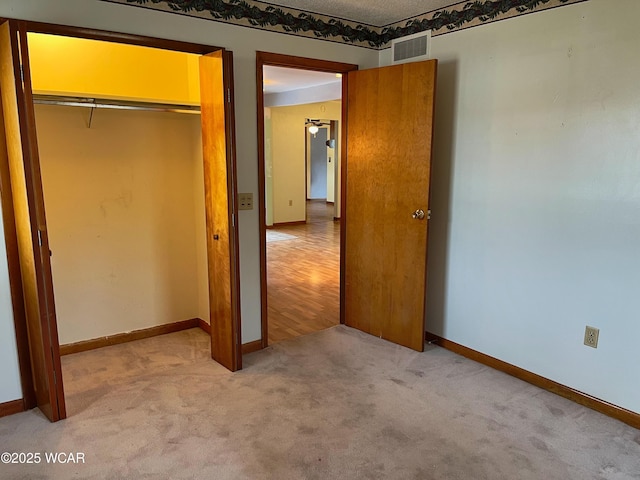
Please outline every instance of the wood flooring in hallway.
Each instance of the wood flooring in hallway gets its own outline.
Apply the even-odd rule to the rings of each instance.
[[[307,201],[307,220],[305,225],[281,226],[269,230],[267,234],[267,264],[268,340],[270,344],[328,328],[339,324],[340,269],[339,265],[340,233],[340,223],[333,220],[333,205],[321,200]],[[277,234],[287,234],[296,238],[278,239],[284,236]]]

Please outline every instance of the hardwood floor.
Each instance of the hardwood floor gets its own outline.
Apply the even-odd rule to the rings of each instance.
[[[339,304],[340,282],[339,269],[340,223],[333,220],[333,206],[323,201],[313,200],[307,202],[307,223],[302,225],[275,227],[270,232],[280,233],[294,236],[297,238],[267,242],[268,340],[270,344],[328,328],[339,324]]]

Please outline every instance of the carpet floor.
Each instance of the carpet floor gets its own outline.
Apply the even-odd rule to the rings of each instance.
[[[280,343],[244,357],[245,370],[232,374],[209,359],[208,336],[197,329],[62,357],[69,418],[52,425],[36,410],[0,419],[0,452],[39,452],[43,457],[39,465],[0,464],[0,479],[82,478],[91,479],[201,478],[206,479],[559,479],[640,479],[640,431],[567,400],[435,346],[420,354],[342,326]],[[84,453],[84,463],[53,464],[45,462],[44,452]]]

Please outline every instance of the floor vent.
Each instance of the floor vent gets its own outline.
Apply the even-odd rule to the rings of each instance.
[[[392,54],[392,63],[396,64],[428,60],[430,57],[431,35],[431,30],[420,32],[421,33],[406,36],[392,40],[391,44]]]

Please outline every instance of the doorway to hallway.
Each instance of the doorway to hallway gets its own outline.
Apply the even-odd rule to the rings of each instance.
[[[269,340],[270,344],[329,328],[340,323],[340,221],[333,221],[334,206],[323,199],[306,201],[306,224],[279,226],[267,230],[267,252]]]

